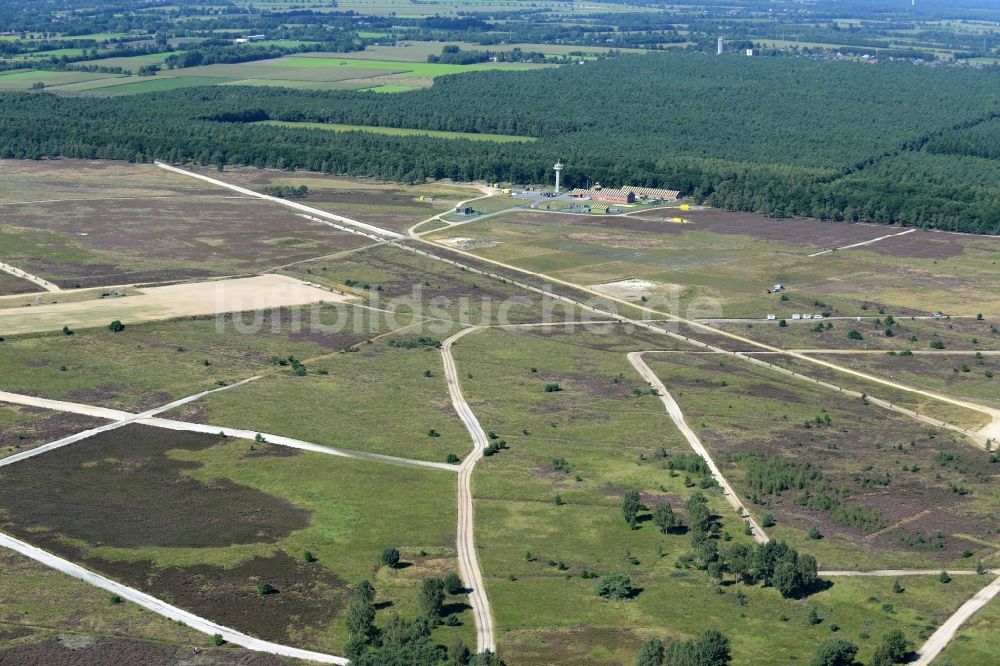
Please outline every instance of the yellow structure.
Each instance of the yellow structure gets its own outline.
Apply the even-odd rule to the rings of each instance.
[[[502,195],[505,197],[510,197],[511,195],[511,189],[506,188],[502,190]]]
[[[426,196],[422,195],[420,197],[419,195],[418,201],[422,203],[425,202],[425,197]]]
[[[688,204],[683,204],[680,206],[680,210],[685,211],[691,210],[690,209],[690,205]]]

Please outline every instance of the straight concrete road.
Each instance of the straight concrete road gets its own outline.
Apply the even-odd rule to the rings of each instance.
[[[474,541],[474,512],[471,488],[471,476],[475,466],[488,444],[487,436],[461,392],[457,370],[451,352],[452,343],[478,328],[466,328],[445,340],[442,346],[442,358],[450,396],[455,409],[472,438],[473,450],[465,457],[459,469],[458,490],[458,527],[457,546],[461,574],[466,587],[470,589],[469,600],[475,619],[477,638],[477,652],[495,651],[493,618],[480,567]]]
[[[323,445],[278,435],[250,430],[226,427],[208,424],[192,423],[177,420],[155,417],[138,420],[139,424],[179,431],[196,432],[215,435],[224,434],[225,436],[254,441],[259,433],[266,443],[335,456],[404,466],[455,472],[459,469],[456,465],[440,462],[404,458],[362,451],[352,450]]]
[[[83,404],[44,398],[4,391],[0,391],[0,402],[3,402],[83,415],[112,420],[120,420],[128,418],[134,414],[125,411],[94,406]]]
[[[929,666],[933,661],[954,637],[958,629],[973,615],[1000,593],[1000,576],[979,591],[968,601],[964,604],[935,631],[918,651],[918,657],[914,664],[918,666]]]
[[[404,235],[366,223],[295,202],[284,199],[263,194],[213,178],[182,169],[158,161],[154,163],[159,167],[169,171],[204,181],[239,193],[247,196],[271,202],[322,218],[339,222],[344,224],[389,238],[402,239]]]
[[[50,292],[59,292],[63,290],[56,285],[40,277],[33,275],[7,263],[0,262],[0,270],[22,279],[29,281],[37,285]]]
[[[126,586],[10,536],[0,533],[0,545],[73,577],[117,595],[172,620],[180,622],[197,631],[210,635],[220,634],[227,642],[253,650],[320,663],[347,665],[349,661],[342,657],[290,647],[257,639],[190,613],[133,588]]]
[[[656,390],[669,415],[696,453],[705,460],[713,476],[723,489],[723,493],[727,501],[742,518],[750,523],[754,539],[759,543],[768,543],[769,537],[747,509],[724,476],[694,431],[687,425],[680,407],[657,376],[642,359],[643,352],[632,352],[627,355],[628,360],[648,384]]]

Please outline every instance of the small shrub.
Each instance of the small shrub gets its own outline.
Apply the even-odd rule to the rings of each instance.
[[[111,332],[115,333],[123,331],[125,327],[120,320],[115,320],[110,323],[108,327]]]
[[[225,640],[221,634],[215,633],[212,638],[213,644],[218,647],[226,644]]]

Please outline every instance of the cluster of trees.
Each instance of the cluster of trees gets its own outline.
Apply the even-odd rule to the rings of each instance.
[[[752,492],[751,500],[760,503],[759,494],[780,495],[787,490],[796,491],[793,500],[797,505],[827,513],[835,522],[867,532],[879,529],[883,525],[882,514],[878,507],[854,506],[844,503],[850,496],[850,489],[844,484],[835,485],[823,476],[822,470],[808,461],[796,462],[769,455],[746,454],[740,456],[740,463],[747,470],[746,482]],[[881,475],[874,477],[859,478],[855,481],[863,486],[872,484],[887,485],[891,481],[888,476]]]
[[[659,639],[648,639],[641,647],[636,656],[635,666],[726,666],[732,662],[730,640],[723,634],[715,630],[707,630],[694,639],[673,641],[666,645]]]
[[[272,185],[264,188],[262,193],[272,196],[283,198],[305,198],[309,193],[309,188],[305,185],[296,186],[284,185]]]
[[[422,615],[412,619],[404,619],[394,613],[383,626],[376,626],[375,589],[367,579],[357,585],[345,613],[345,624],[348,634],[348,642],[344,652],[355,666],[444,666],[504,666],[504,662],[489,651],[474,655],[460,638],[446,650],[431,641],[431,633],[438,624],[445,593],[461,593],[461,581],[454,573],[443,579],[428,579],[422,582],[418,598]]]
[[[427,62],[434,63],[464,65],[488,62],[492,60],[499,62],[524,62],[543,63],[551,61],[559,61],[559,59],[547,57],[544,53],[531,51],[527,53],[518,47],[508,51],[496,51],[464,50],[455,45],[446,45],[439,56],[432,54],[427,57]]]

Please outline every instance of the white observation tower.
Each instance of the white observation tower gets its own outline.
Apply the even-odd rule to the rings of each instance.
[[[553,167],[555,174],[555,188],[554,190],[555,194],[559,194],[560,190],[560,182],[561,172],[564,166],[558,159],[556,163]]]

